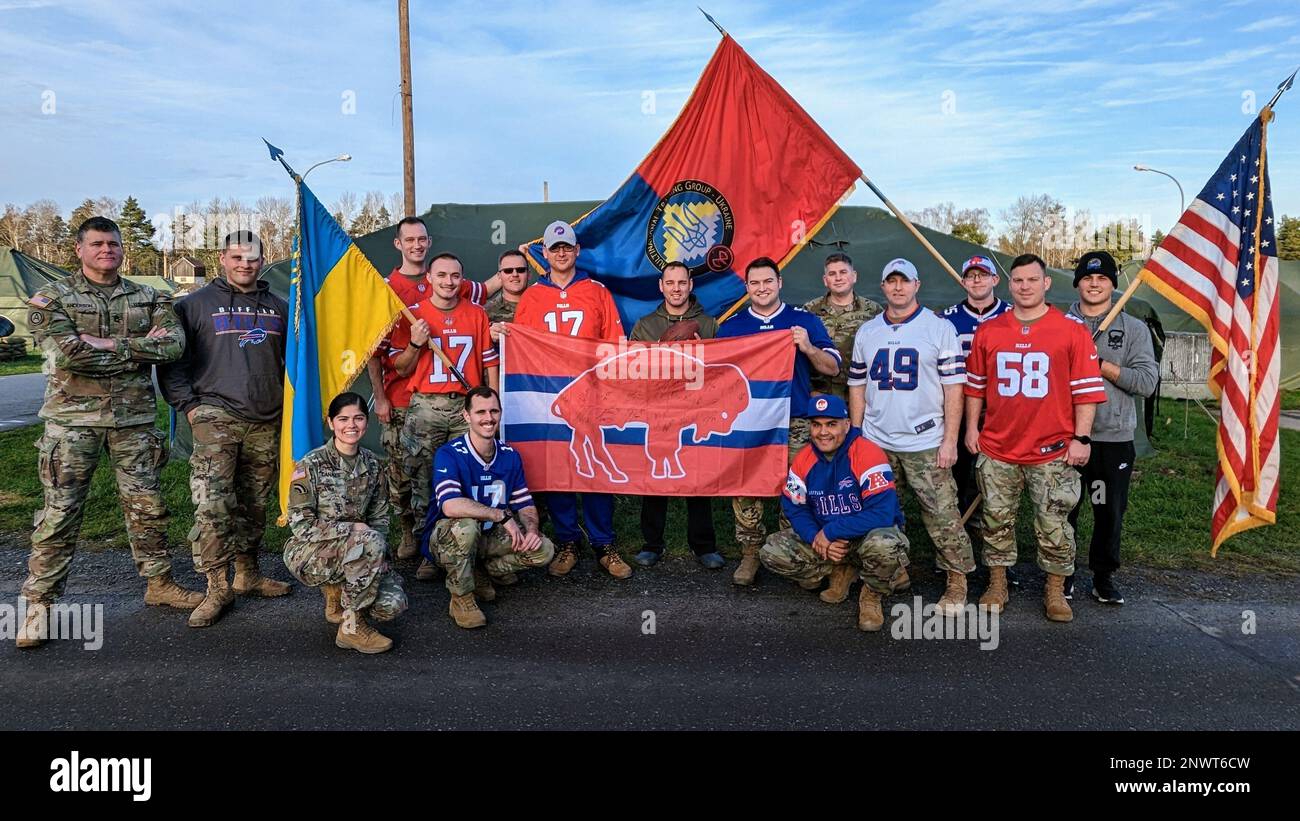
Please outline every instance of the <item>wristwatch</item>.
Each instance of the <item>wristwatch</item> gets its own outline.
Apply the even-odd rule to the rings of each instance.
[[[1090,436],[1082,435],[1075,435],[1071,438],[1083,444],[1089,446],[1091,445],[1092,441]]]

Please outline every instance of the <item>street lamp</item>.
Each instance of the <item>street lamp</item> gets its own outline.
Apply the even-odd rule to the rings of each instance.
[[[308,168],[306,172],[302,176],[303,181],[310,172],[319,166],[334,162],[346,162],[352,159],[351,155],[344,153],[336,157],[319,162]]]
[[[1138,164],[1133,167],[1135,171],[1142,171],[1160,174],[1172,180],[1178,188],[1180,195],[1180,204],[1179,217],[1185,212],[1185,196],[1182,186],[1176,178],[1166,172],[1155,169],[1143,164]]]

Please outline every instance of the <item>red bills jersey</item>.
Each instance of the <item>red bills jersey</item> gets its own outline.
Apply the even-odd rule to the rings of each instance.
[[[537,283],[525,290],[518,304],[514,321],[519,324],[568,336],[583,338],[614,341],[625,335],[613,297],[604,286],[582,273],[578,273],[565,289],[552,284],[548,276],[541,277]]]
[[[416,318],[427,322],[431,332],[429,345],[439,345],[473,388],[485,383],[485,368],[498,366],[498,353],[491,343],[487,313],[478,305],[463,299],[450,311],[445,312],[433,305],[430,300],[424,300],[411,309]],[[441,360],[431,351],[422,351],[406,385],[410,392],[435,393],[463,393],[467,390],[444,366]],[[390,366],[410,342],[410,323],[403,317],[392,333],[389,350]]]
[[[1011,310],[978,326],[966,362],[966,395],[984,399],[986,414],[979,442],[981,451],[998,460],[1016,464],[1043,464],[1063,455],[1074,432],[1074,404],[1106,402],[1096,348],[1084,324],[1049,306],[1047,313],[1029,325],[1019,321]]]
[[[385,280],[390,287],[408,307],[413,308],[429,296],[431,287],[424,276],[410,277],[402,273],[399,267],[394,269]],[[408,407],[411,393],[410,380],[399,376],[392,365],[391,343],[389,349],[390,356],[381,357],[381,370],[385,394],[394,407],[401,409]],[[468,301],[480,305],[484,304],[487,298],[485,286],[481,283],[462,278],[459,294],[462,301]]]

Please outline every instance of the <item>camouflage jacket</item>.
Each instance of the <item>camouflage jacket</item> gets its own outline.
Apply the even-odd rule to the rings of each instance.
[[[349,536],[353,523],[363,523],[386,536],[389,526],[389,508],[386,480],[377,458],[365,447],[360,447],[354,469],[349,474],[332,438],[326,444],[307,453],[297,464],[291,479],[288,508],[289,526],[295,539],[309,542],[326,541]]]
[[[488,316],[489,321],[493,323],[500,322],[513,322],[518,303],[506,301],[503,295],[505,291],[499,291],[494,295],[483,306]]]
[[[38,415],[45,420],[68,426],[121,427],[153,423],[157,413],[151,366],[176,360],[184,351],[184,335],[172,307],[171,297],[123,277],[107,299],[79,271],[39,289],[28,301],[28,323],[37,346],[45,357],[46,387],[44,403]],[[116,350],[99,351],[79,339],[81,334],[115,339]],[[145,336],[154,326],[163,329],[167,335],[153,340]]]
[[[804,309],[820,317],[842,358],[842,364],[836,377],[828,377],[814,371],[812,375],[812,391],[826,393],[847,399],[848,364],[851,360],[855,335],[863,323],[881,313],[883,309],[878,303],[855,294],[852,305],[843,307],[834,305],[829,301],[831,297],[827,294],[804,304]]]

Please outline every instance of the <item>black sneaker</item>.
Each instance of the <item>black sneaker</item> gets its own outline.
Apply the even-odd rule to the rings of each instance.
[[[1116,605],[1124,605],[1124,596],[1109,577],[1095,576],[1093,582],[1092,595],[1098,602]]]
[[[1074,582],[1074,575],[1072,574],[1065,578],[1063,586],[1064,598],[1068,600],[1073,600]]]
[[[1006,567],[1006,577],[1009,587],[1017,589],[1021,588],[1021,583],[1017,573],[1014,567]]]

